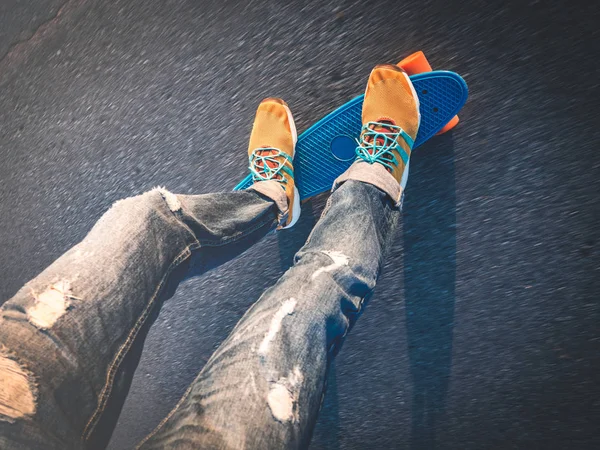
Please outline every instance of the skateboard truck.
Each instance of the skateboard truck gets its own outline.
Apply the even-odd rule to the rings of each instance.
[[[422,51],[417,51],[400,61],[397,65],[404,70],[409,76],[429,72],[433,70],[429,62]],[[445,133],[455,127],[459,123],[459,118],[456,114],[436,135],[439,135]]]

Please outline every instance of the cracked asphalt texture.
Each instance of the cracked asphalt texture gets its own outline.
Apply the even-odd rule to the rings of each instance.
[[[83,237],[114,201],[163,185],[175,193],[199,193],[231,189],[246,172],[245,150],[255,108],[264,96],[280,96],[289,101],[300,131],[362,90],[372,65],[393,61],[422,48],[435,67],[459,72],[469,84],[470,96],[454,133],[434,139],[414,153],[402,224],[373,299],[349,337],[332,370],[328,390],[311,449],[365,449],[600,448],[600,332],[600,244],[599,239],[600,147],[598,101],[599,12],[592,2],[491,2],[440,0],[310,2],[306,1],[160,0],[5,0],[0,6],[0,260],[0,302],[6,301],[25,283]],[[149,336],[109,449],[129,449],[166,415],[241,315],[289,265],[322,210],[326,194],[306,203],[297,228],[267,238],[238,258],[201,277],[186,281],[165,305]]]

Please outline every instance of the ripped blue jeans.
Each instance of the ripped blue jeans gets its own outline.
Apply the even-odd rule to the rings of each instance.
[[[278,211],[273,201],[253,191],[187,196],[156,189],[140,196],[119,201],[103,216],[81,243],[73,247],[2,306],[0,317],[0,449],[32,448],[47,449],[101,448],[107,445],[131,381],[139,347],[161,306],[188,273],[206,271],[242,251],[276,227]],[[308,447],[325,390],[327,369],[372,291],[382,266],[384,254],[400,217],[399,207],[384,192],[369,184],[350,180],[335,189],[305,245],[295,255],[294,264],[243,316],[226,340],[220,345],[174,409],[138,447],[142,448],[213,449],[288,449]]]

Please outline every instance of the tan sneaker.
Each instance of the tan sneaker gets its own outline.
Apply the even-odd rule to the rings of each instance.
[[[363,126],[356,152],[356,160],[350,168],[334,182],[334,188],[344,182],[351,179],[373,184],[391,196],[399,204],[408,178],[409,161],[413,145],[416,138],[420,123],[419,102],[417,94],[408,75],[398,65],[377,65],[372,71],[368,81],[363,104],[362,117]],[[387,173],[391,174],[393,178],[388,177]]]
[[[404,70],[395,65],[378,65],[371,72],[365,93],[362,115],[363,128],[357,153],[357,157],[371,164],[376,163],[382,164],[404,189],[408,176],[408,168],[410,156],[420,123],[419,102],[418,97],[410,79]]]
[[[294,179],[293,161],[297,139],[297,133],[292,114],[288,106],[281,98],[267,98],[262,101],[258,107],[250,139],[248,152],[249,160],[249,167],[254,183],[250,188],[262,193],[275,201],[280,211],[280,221],[278,229],[289,228],[296,223],[300,215],[300,198]]]

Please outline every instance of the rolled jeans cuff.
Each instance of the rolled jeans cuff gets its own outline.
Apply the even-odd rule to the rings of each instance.
[[[396,179],[387,171],[383,165],[379,164],[370,164],[362,160],[355,162],[341,175],[333,182],[332,192],[336,190],[340,185],[349,180],[354,180],[370,184],[378,188],[389,196],[394,202],[397,207],[401,207],[402,199],[403,189]]]
[[[288,201],[286,193],[282,188],[280,183],[272,180],[265,181],[256,182],[246,190],[253,190],[269,198],[274,201],[279,211],[278,218],[278,225],[280,227],[286,224],[289,213]]]

